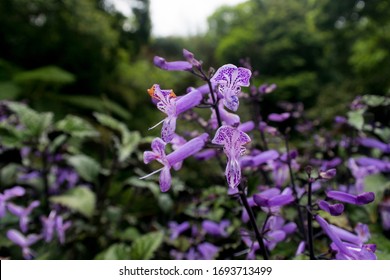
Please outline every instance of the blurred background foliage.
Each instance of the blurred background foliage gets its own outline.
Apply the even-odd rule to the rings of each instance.
[[[176,174],[175,190],[169,195],[161,195],[157,183],[136,180],[144,172],[140,170],[141,151],[149,148],[149,139],[141,138],[137,131],[143,136],[157,136],[155,132],[148,134],[147,129],[163,117],[151,102],[145,90],[155,83],[160,83],[162,88],[173,88],[177,94],[184,93],[187,86],[196,81],[184,73],[165,72],[153,66],[152,59],[155,54],[170,60],[182,60],[182,48],[188,49],[204,62],[205,68],[218,67],[227,63],[240,64],[240,59],[249,59],[254,69],[260,71],[254,82],[257,87],[265,82],[277,84],[278,90],[264,98],[264,115],[276,110],[278,101],[302,102],[311,117],[318,117],[328,125],[337,114],[345,115],[348,105],[356,95],[370,94],[390,96],[390,2],[386,0],[347,0],[343,1],[321,0],[249,0],[233,7],[223,6],[209,16],[207,33],[186,37],[151,37],[150,0],[131,0],[132,15],[128,17],[117,11],[109,0],[1,0],[0,5],[0,100],[23,101],[39,116],[39,112],[53,112],[50,118],[54,140],[58,131],[73,135],[81,121],[84,130],[90,121],[100,133],[99,141],[87,139],[82,143],[72,145],[78,148],[68,152],[73,156],[81,153],[92,154],[95,159],[75,158],[70,163],[76,170],[81,163],[98,166],[103,170],[93,175],[97,186],[96,197],[103,196],[116,201],[119,205],[97,205],[95,214],[89,219],[99,219],[98,230],[78,221],[80,232],[74,232],[73,238],[84,241],[86,247],[74,248],[68,258],[92,258],[98,254],[97,258],[117,258],[122,252],[125,259],[130,249],[123,242],[134,240],[144,232],[155,231],[132,247],[141,247],[153,240],[160,244],[162,239],[159,226],[182,211],[186,206],[185,200],[178,201],[178,205],[172,206],[178,192],[183,192],[189,196],[200,190],[183,190],[184,183],[201,187],[212,171],[205,168],[205,177],[199,175],[200,164],[193,160],[189,164],[196,167]],[[116,152],[110,147],[112,135],[116,135]],[[95,147],[102,147],[103,161],[96,154]],[[108,159],[111,155],[119,161],[113,167]],[[121,153],[130,157],[124,164],[120,161]],[[153,252],[157,247],[153,245],[142,252]],[[111,186],[103,194],[98,190]],[[60,258],[43,254],[43,258]],[[214,184],[224,182],[219,177]],[[99,237],[104,232],[109,238]],[[86,252],[87,248],[93,248],[93,252]],[[147,219],[150,223],[138,223]],[[134,258],[146,257],[135,254]],[[138,200],[141,193],[144,199]],[[140,224],[145,228],[137,228]]]
[[[359,1],[354,0],[338,1],[292,0],[250,0],[236,6],[221,7],[208,18],[208,32],[189,37],[174,37],[152,38],[148,0],[137,0],[129,1],[132,6],[132,15],[128,18],[116,10],[111,1],[97,0],[32,1],[22,0],[5,0],[0,3],[0,99],[28,100],[31,106],[39,110],[55,110],[59,118],[67,113],[88,114],[93,110],[112,114],[128,122],[131,128],[142,129],[154,122],[156,117],[148,104],[145,89],[158,80],[163,81],[166,88],[175,88],[177,92],[183,92],[188,81],[176,73],[163,73],[151,65],[152,55],[160,55],[173,60],[181,59],[181,49],[186,48],[195,53],[208,66],[217,67],[228,62],[236,64],[243,58],[249,58],[254,69],[261,71],[257,82],[275,82],[279,88],[278,94],[272,95],[266,100],[272,105],[279,99],[303,102],[313,117],[320,115],[329,121],[336,113],[343,112],[347,103],[357,94],[389,95],[390,55],[390,3],[385,0]]]

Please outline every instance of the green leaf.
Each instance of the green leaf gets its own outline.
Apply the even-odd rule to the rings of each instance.
[[[39,113],[25,105],[20,103],[14,102],[6,102],[6,104],[9,108],[12,111],[18,116],[19,120],[24,127],[23,132],[26,136],[35,137],[42,137],[44,132],[52,125],[53,117],[53,113],[51,112],[43,113]]]
[[[164,235],[162,231],[158,231],[160,232],[154,232],[144,235],[133,242],[131,249],[131,259],[136,260],[147,260],[152,258],[155,252],[161,244],[163,240]]]
[[[96,197],[95,193],[88,188],[84,187],[75,187],[62,195],[50,197],[50,202],[57,203],[70,209],[78,212],[85,216],[90,218],[93,214],[95,210],[96,202]]]
[[[374,192],[376,196],[375,203],[377,204],[379,200],[379,195],[383,194],[384,190],[388,188],[390,186],[390,182],[389,181],[384,175],[380,174],[374,174],[365,177],[364,182],[365,187],[365,191],[370,192]]]
[[[99,174],[100,169],[100,165],[97,161],[90,157],[85,155],[72,155],[74,156],[70,156],[67,158],[68,164],[69,164],[76,169],[77,173],[79,174],[81,178],[89,182],[94,182]]]
[[[100,124],[113,130],[119,132],[121,138],[120,143],[117,143],[118,158],[119,162],[123,162],[134,152],[138,145],[141,140],[141,136],[140,136],[139,132],[130,132],[125,124],[107,115],[99,113],[94,113],[95,117]]]
[[[20,92],[20,88],[18,86],[11,82],[1,82],[0,85],[0,100],[12,100],[18,97]]]
[[[75,76],[72,74],[56,66],[47,66],[39,68],[33,70],[25,71],[19,73],[14,76],[14,81],[19,83],[40,82],[48,83],[53,84],[67,84],[71,83],[75,81]]]
[[[363,109],[360,110],[355,111],[351,111],[347,113],[348,119],[348,123],[352,126],[359,130],[363,130],[364,120],[363,114],[365,110]]]
[[[368,105],[373,107],[382,106],[386,106],[390,105],[390,99],[389,97],[373,95],[365,95],[362,97],[364,102]]]
[[[3,187],[4,186],[8,186],[14,184],[17,178],[18,171],[19,171],[21,167],[19,164],[13,163],[11,163],[7,165],[0,169],[0,181]]]
[[[99,135],[99,133],[95,130],[93,126],[85,120],[79,117],[71,115],[67,115],[64,119],[59,121],[56,125],[57,129],[62,131],[68,133],[74,137],[84,138],[85,137],[95,137]]]
[[[141,136],[139,132],[135,131],[136,132],[132,132],[124,133],[122,136],[122,142],[120,147],[118,147],[118,153],[119,151],[118,158],[119,162],[122,162],[126,160],[136,149],[141,139]]]
[[[5,146],[8,147],[17,147],[19,148],[23,146],[24,136],[24,135],[23,131],[17,129],[13,126],[10,125],[5,122],[0,122],[0,136],[1,134],[0,140],[0,144]]]
[[[97,255],[94,260],[127,260],[130,258],[130,254],[131,250],[129,246],[123,243],[115,243],[105,250]]]
[[[116,237],[124,241],[133,241],[140,237],[141,236],[137,228],[133,227],[129,227],[124,230],[125,231],[120,231]]]

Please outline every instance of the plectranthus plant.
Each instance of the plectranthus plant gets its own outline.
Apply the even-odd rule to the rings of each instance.
[[[269,94],[277,95],[277,85],[263,83],[257,86],[258,72],[253,70],[248,60],[243,60],[239,66],[230,63],[205,70],[203,63],[187,50],[183,50],[183,61],[169,61],[156,55],[154,65],[165,71],[182,71],[199,78],[200,84],[189,86],[185,93],[165,87],[168,81],[152,81],[151,86],[145,93],[150,95],[152,104],[164,114],[162,122],[150,128],[156,130],[161,123],[161,131],[151,143],[151,151],[144,151],[144,163],[148,164],[155,160],[163,166],[140,178],[151,180],[154,173],[160,172],[159,183],[162,193],[175,189],[172,179],[171,168],[177,171],[186,167],[186,159],[192,157],[200,161],[213,162],[213,176],[224,178],[225,190],[221,195],[235,203],[231,210],[230,220],[214,214],[215,209],[199,208],[203,201],[194,200],[192,210],[186,210],[187,219],[169,222],[170,257],[178,259],[217,259],[230,253],[228,258],[265,259],[377,259],[377,252],[381,252],[380,245],[370,242],[371,234],[367,224],[380,221],[384,231],[389,231],[389,194],[381,187],[375,188],[371,182],[367,191],[367,178],[372,179],[374,175],[381,174],[381,179],[389,177],[389,127],[378,122],[370,124],[365,122],[365,114],[370,112],[370,108],[384,105],[370,95],[353,101],[348,116],[336,116],[334,128],[349,131],[338,138],[317,129],[320,121],[307,118],[302,104],[285,102],[280,94],[279,109],[274,112],[262,109],[263,102]],[[292,141],[297,134],[304,137],[306,142],[313,145],[293,147]],[[375,149],[376,158],[358,155],[367,154],[369,149]],[[368,209],[375,212],[374,217],[367,217]],[[288,254],[283,255],[278,248],[285,247]],[[205,219],[211,215],[214,219],[200,222],[199,218]],[[378,195],[383,195],[382,202],[378,202]],[[365,217],[359,222],[359,215]],[[193,129],[194,123],[199,128]],[[198,176],[203,176],[200,169]]]

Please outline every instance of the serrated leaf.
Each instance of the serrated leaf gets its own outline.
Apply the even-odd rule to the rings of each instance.
[[[95,258],[97,260],[127,260],[130,258],[130,254],[131,250],[129,246],[123,243],[115,243],[105,250],[97,255]]]
[[[154,232],[144,235],[136,240],[134,242],[131,248],[131,259],[134,260],[148,260],[152,258],[155,252],[161,244],[163,240],[164,235],[163,232],[159,231],[160,232]]]
[[[10,125],[5,122],[0,122],[0,136],[1,134],[0,141],[1,145],[12,148],[14,147],[21,148],[23,145],[24,135],[23,131],[17,129],[13,126]]]
[[[81,137],[79,138],[88,137],[95,137],[99,135],[99,133],[95,130],[93,126],[85,120],[79,117],[71,115],[67,115],[64,119],[59,121],[56,125],[57,129],[70,134],[71,135],[75,137]]]
[[[75,169],[82,179],[83,179],[89,182],[94,182],[97,177],[99,174],[100,169],[100,165],[97,161],[90,157],[85,155],[74,155],[67,158],[68,164],[75,168]]]
[[[23,126],[23,132],[26,136],[35,137],[43,136],[41,135],[51,126],[53,119],[53,113],[49,112],[43,113],[39,113],[25,105],[20,103],[14,102],[6,102],[7,107],[12,111],[18,116],[19,120]]]
[[[96,201],[96,197],[95,193],[88,188],[84,187],[76,187],[71,189],[62,195],[56,196],[52,196],[50,199],[51,202],[59,204],[77,212],[78,212],[87,217],[91,217],[95,211]]]

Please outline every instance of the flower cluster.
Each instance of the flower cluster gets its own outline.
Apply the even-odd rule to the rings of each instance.
[[[371,175],[389,172],[390,166],[386,156],[380,159],[372,157],[349,157],[345,161],[351,178],[347,184],[328,184],[338,177],[338,170],[344,168],[342,155],[337,156],[337,149],[346,149],[355,143],[366,149],[373,149],[385,155],[390,153],[389,143],[360,135],[356,140],[345,136],[339,141],[327,135],[313,134],[314,145],[318,150],[310,155],[303,153],[298,149],[290,149],[289,144],[293,129],[303,135],[308,135],[317,126],[316,122],[304,118],[303,104],[297,103],[280,102],[281,111],[263,113],[260,103],[278,87],[274,84],[251,85],[253,78],[251,66],[246,60],[243,68],[227,63],[216,70],[204,71],[202,62],[189,51],[183,50],[185,60],[170,62],[161,57],[154,57],[154,64],[161,69],[171,71],[186,71],[201,79],[204,84],[199,87],[189,87],[186,94],[178,96],[171,90],[162,90],[158,84],[153,85],[148,92],[157,108],[166,115],[161,132],[161,138],[157,138],[152,141],[152,151],[144,152],[144,162],[148,164],[153,160],[160,162],[164,167],[152,173],[161,172],[159,181],[161,190],[165,192],[169,190],[171,185],[170,168],[180,169],[183,159],[192,156],[199,160],[209,160],[216,159],[218,163],[222,163],[221,151],[226,156],[226,164],[223,168],[228,189],[227,194],[234,198],[239,197],[242,205],[241,221],[244,225],[250,223],[254,233],[250,233],[244,228],[240,229],[242,241],[247,247],[247,259],[255,259],[258,252],[265,260],[279,243],[299,235],[296,255],[307,254],[312,260],[327,254],[316,255],[314,239],[323,233],[329,237],[331,241],[328,258],[343,259],[375,259],[375,245],[366,243],[371,238],[367,225],[357,222],[354,234],[345,228],[339,228],[326,221],[327,217],[347,215],[346,211],[351,206],[362,207],[376,201],[376,192],[365,190],[366,178]],[[171,256],[181,259],[202,259],[214,257],[218,249],[210,243],[195,243],[187,252],[172,250]],[[198,123],[206,131],[187,142],[176,130],[177,119],[181,117]],[[224,227],[232,223],[224,219],[220,224],[213,221],[206,221],[202,223],[203,232],[213,236],[228,237]],[[171,240],[175,240],[181,235],[191,230],[194,241],[197,231],[189,222],[180,223],[170,222]],[[379,206],[384,227],[389,228],[389,215],[388,198]],[[249,114],[238,114],[242,102],[247,103],[253,107],[253,120],[242,121]],[[195,112],[204,108],[211,108],[210,120],[206,120]],[[336,121],[337,126],[351,126],[348,119],[339,116]],[[257,187],[249,186],[247,177],[252,175],[257,183],[259,179],[263,182]],[[172,146],[173,152],[167,155],[164,149],[169,142]],[[285,218],[285,209],[295,213],[294,217]],[[249,87],[249,93],[244,93],[241,87]],[[304,165],[306,176],[299,175]],[[312,225],[317,221],[322,232]],[[355,110],[367,109],[364,104]],[[263,217],[261,226],[258,226],[259,217]],[[324,156],[317,157],[322,151]],[[195,135],[187,131],[186,135]],[[283,148],[276,148],[279,143]]]

